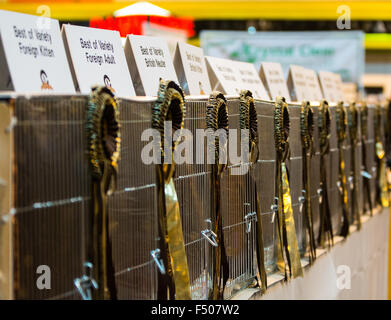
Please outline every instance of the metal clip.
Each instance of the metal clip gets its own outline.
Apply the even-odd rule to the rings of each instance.
[[[208,229],[201,231],[202,236],[206,238],[210,244],[214,246],[214,247],[218,247],[218,244],[216,240],[217,236],[212,230]]]
[[[300,204],[299,210],[301,214],[302,212],[305,201],[306,190],[303,189],[301,190],[302,194],[303,195],[299,196],[298,200]]]
[[[83,264],[83,265],[85,269],[85,274],[80,278],[78,278],[74,279],[74,284],[81,296],[83,300],[92,300],[92,289],[98,290],[98,285],[96,281],[92,278],[92,271],[93,267],[92,263],[88,262],[87,262]]]
[[[257,221],[256,212],[253,212],[249,213],[244,217],[246,225],[246,233],[250,233],[251,229],[252,217],[256,216],[255,217],[255,219],[253,220]]]
[[[366,171],[364,170],[362,170],[361,173],[362,176],[367,179],[371,179],[372,177],[372,175]]]
[[[271,209],[273,213],[271,221],[271,223],[274,223],[274,219],[275,219],[276,212],[278,212],[279,201],[278,197],[275,197],[274,199],[274,203],[271,207]]]
[[[377,170],[377,166],[372,166],[371,170],[373,174],[376,174]]]
[[[160,273],[164,275],[166,273],[164,265],[162,259],[160,259],[160,249],[158,248],[156,249],[151,251],[150,253],[158,268],[160,272]]]
[[[319,198],[319,203],[321,204],[323,201],[323,192],[322,188],[318,188],[320,189],[317,189],[317,193]]]
[[[354,186],[354,180],[353,176],[349,176],[348,180],[349,184],[350,190],[353,190]]]

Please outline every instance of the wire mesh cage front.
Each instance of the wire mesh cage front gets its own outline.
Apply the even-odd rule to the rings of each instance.
[[[240,113],[239,109],[240,105],[238,97],[227,100],[228,106],[229,127],[230,131],[228,150],[229,156],[227,171],[223,174],[221,184],[221,206],[225,246],[229,265],[229,278],[227,282],[225,293],[225,297],[228,298],[244,287],[248,286],[254,279],[256,275],[256,240],[255,236],[256,232],[256,215],[250,215],[256,211],[256,200],[254,196],[254,188],[251,184],[249,175],[239,169],[239,163],[231,156],[240,156],[241,148]],[[235,138],[232,134],[236,134],[236,146],[234,146]],[[247,227],[250,222],[252,224],[248,230]],[[243,165],[248,167],[248,163],[243,163]],[[247,219],[244,218],[249,215]]]
[[[276,269],[276,222],[275,215],[271,208],[274,203],[275,193],[275,188],[276,154],[274,142],[274,103],[255,100],[255,105],[258,121],[259,143],[259,148],[260,152],[259,157],[254,169],[260,202],[260,206],[262,221],[263,233],[265,264],[266,272],[271,275]]]
[[[206,162],[206,144],[204,140],[203,133],[206,128],[206,113],[207,98],[203,99],[193,100],[186,100],[186,114],[184,122],[184,129],[189,130],[193,138],[191,147],[193,156],[191,159],[193,163],[176,164],[175,182],[182,220],[183,231],[189,271],[192,299],[201,300],[208,299],[208,295],[212,285],[212,268],[210,243],[202,236],[201,231],[208,229],[211,227],[209,222],[211,218],[212,203],[211,168]],[[196,146],[202,142],[198,139],[203,139],[204,143],[204,147],[200,149]],[[201,154],[204,156],[202,161],[197,159]],[[199,138],[197,133],[202,133]]]
[[[156,199],[156,173],[154,164],[146,164],[142,158],[142,150],[148,142],[141,141],[142,132],[151,128],[151,112],[153,102],[137,102],[123,99],[119,102],[121,142],[121,155],[118,170],[117,190],[109,197],[108,208],[110,220],[109,229],[113,250],[113,258],[116,286],[118,299],[157,299],[157,268],[150,252],[158,248],[157,214]]]
[[[8,215],[13,224],[13,279],[12,288],[15,299],[81,299],[80,295],[74,286],[74,279],[84,274],[83,264],[86,260],[86,239],[90,232],[88,219],[91,205],[91,180],[86,157],[85,114],[88,97],[81,96],[45,96],[19,97],[8,103],[13,116],[13,196],[12,210]],[[154,99],[144,100],[119,100],[121,140],[121,153],[116,191],[108,197],[109,227],[118,299],[157,299],[157,270],[150,252],[158,247],[156,185],[156,173],[154,164],[145,164],[141,158],[142,150],[148,142],[141,141],[142,131],[151,128],[151,111]],[[187,111],[184,126],[193,136],[193,163],[177,164],[174,180],[179,202],[193,299],[207,299],[212,285],[212,246],[200,232],[210,227],[212,203],[211,166],[207,164],[206,140],[203,148],[199,151],[197,129],[206,129],[205,118],[207,99],[187,98],[186,104]],[[256,275],[256,203],[253,184],[247,175],[232,174],[237,165],[230,162],[221,182],[221,210],[223,217],[223,228],[230,273],[224,298],[230,298],[239,290],[252,283]],[[276,226],[272,207],[275,197],[276,152],[274,142],[274,103],[255,100],[259,137],[259,159],[253,166],[260,201],[266,269],[269,274],[276,270]],[[291,124],[290,135],[290,158],[288,162],[291,185],[291,194],[298,242],[304,254],[305,229],[299,201],[302,188],[302,155],[300,133],[300,106],[292,103],[289,107]],[[331,120],[330,154],[327,159],[328,173],[328,191],[335,235],[339,232],[341,223],[341,205],[337,187],[338,175],[338,152],[344,152],[346,178],[351,174],[351,138],[347,127],[347,138],[342,149],[338,151],[335,106],[330,106]],[[365,164],[361,160],[362,152],[360,121],[358,121],[358,142],[353,153],[355,158],[359,209],[362,214],[364,208],[362,164],[371,170],[375,165],[375,147],[374,106],[369,106],[368,111]],[[314,142],[315,154],[311,157],[310,182],[311,200],[315,235],[319,234],[319,199],[318,192],[320,181],[319,128],[314,125]],[[37,286],[37,268],[43,265],[51,268],[51,290],[40,290]],[[239,129],[239,99],[231,98],[228,101],[229,129]],[[371,200],[375,203],[376,182],[373,174],[370,183]],[[318,107],[314,106],[314,124],[318,123]],[[236,150],[240,156],[240,134],[238,130]],[[381,139],[385,146],[385,128],[381,124]],[[197,163],[196,155],[204,152],[204,161]],[[382,108],[382,122],[386,115]],[[350,209],[350,220],[355,219]],[[352,194],[348,187],[349,202]]]
[[[13,221],[14,225],[14,293],[16,299],[78,299],[79,295],[73,286],[73,280],[83,273],[83,263],[86,259],[85,238],[88,231],[86,223],[90,202],[90,181],[85,154],[85,139],[84,130],[86,97],[58,96],[48,97],[17,98],[14,103],[14,116],[16,120],[14,128],[14,188],[15,196]],[[51,277],[51,290],[40,290],[37,285],[37,268],[42,265],[49,266]]]

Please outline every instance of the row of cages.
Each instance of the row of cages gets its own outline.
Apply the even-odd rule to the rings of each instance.
[[[91,232],[90,215],[93,206],[91,176],[86,151],[85,127],[89,97],[84,95],[17,95],[2,97],[0,104],[0,177],[7,177],[0,187],[1,237],[1,278],[0,295],[2,299],[82,299],[83,295],[75,285],[75,280],[85,275],[85,263],[88,259],[88,236]],[[142,132],[151,127],[152,111],[157,98],[146,98],[118,99],[121,145],[115,191],[107,197],[108,231],[111,246],[112,266],[117,299],[157,299],[159,268],[152,253],[159,248],[158,190],[155,164],[144,164],[140,155],[147,142],[141,140]],[[376,199],[376,129],[380,128],[381,143],[386,146],[387,106],[367,106],[367,116],[361,117],[362,107],[358,103],[357,144],[352,143],[348,124],[344,143],[338,144],[336,104],[330,103],[329,152],[322,158],[319,142],[320,138],[318,123],[319,103],[311,103],[313,111],[313,150],[310,160],[310,195],[314,232],[317,239],[321,226],[320,196],[321,160],[325,161],[327,176],[327,190],[334,236],[340,234],[342,226],[342,203],[339,185],[340,181],[339,166],[341,152],[345,160],[345,172],[348,182],[354,174],[357,186],[346,191],[349,200],[354,189],[358,195],[358,210],[360,215],[369,214],[368,200],[364,194],[364,179],[369,180],[370,200],[374,210],[379,208]],[[204,231],[210,229],[213,207],[212,164],[176,164],[173,178],[178,200],[189,275],[191,299],[209,299],[213,280],[213,246]],[[225,247],[229,268],[229,276],[224,292],[224,299],[229,299],[240,290],[253,284],[257,274],[256,251],[256,197],[254,193],[254,182],[249,175],[232,174],[235,165],[230,162],[221,177],[220,206]],[[276,272],[278,237],[273,208],[276,196],[276,150],[274,132],[275,102],[254,99],[258,130],[258,158],[253,167],[262,220],[265,270],[268,276]],[[292,205],[298,247],[302,258],[308,256],[308,237],[302,212],[303,168],[303,153],[301,133],[301,103],[288,103],[290,152],[287,161],[290,182]],[[206,129],[206,110],[210,102],[209,97],[188,97],[184,98],[186,109],[183,126],[196,136],[196,129]],[[226,96],[229,129],[240,129],[240,99],[236,96]],[[40,288],[37,284],[39,266],[49,266],[51,278],[50,290]],[[356,224],[355,213],[349,205],[349,223]],[[364,120],[367,134],[360,136]],[[353,160],[355,156],[355,173],[351,171]],[[343,106],[349,116],[349,105]]]

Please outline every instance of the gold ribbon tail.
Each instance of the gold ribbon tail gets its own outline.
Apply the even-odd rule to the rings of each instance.
[[[281,196],[282,201],[281,206],[283,213],[283,224],[285,229],[286,245],[288,255],[287,259],[290,265],[290,273],[293,278],[303,276],[303,272],[301,264],[300,255],[297,240],[291,200],[289,181],[289,177],[285,162],[283,162],[282,165],[282,198]]]
[[[380,202],[383,207],[389,207],[389,197],[387,181],[386,163],[385,158],[385,154],[382,143],[377,141],[376,146],[376,151],[378,167],[378,175],[377,179],[378,183],[378,195]]]
[[[187,258],[184,243],[180,213],[178,200],[174,184],[172,177],[168,182],[165,182],[164,186],[166,213],[167,211],[167,226],[168,246],[171,260],[173,279],[175,286],[175,300],[191,300],[190,285],[190,280],[188,270]]]

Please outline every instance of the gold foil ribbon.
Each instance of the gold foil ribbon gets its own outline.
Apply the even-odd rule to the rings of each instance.
[[[358,139],[357,135],[358,115],[356,105],[353,101],[349,106],[348,113],[348,124],[351,146],[351,159],[350,178],[349,176],[350,181],[351,197],[350,207],[353,216],[357,221],[357,225],[358,229],[361,229],[361,218],[358,205],[358,184],[356,172],[356,158],[355,154],[357,143],[357,139]]]
[[[94,267],[93,276],[97,281],[98,287],[92,294],[94,299],[116,299],[116,295],[114,275],[111,256],[111,246],[109,238],[107,206],[107,196],[116,186],[112,187],[112,181],[116,181],[117,167],[120,151],[120,138],[117,103],[113,93],[108,87],[93,87],[89,99],[87,110],[86,130],[90,170],[92,174],[92,198],[93,200],[91,222],[92,228],[92,237],[89,241],[89,256]]]
[[[327,101],[322,100],[320,106],[319,105],[318,122],[321,160],[320,165],[320,187],[322,191],[320,205],[320,218],[321,216],[319,235],[319,244],[323,247],[325,243],[326,237],[328,235],[328,244],[329,246],[333,244],[333,232],[331,216],[329,204],[327,185],[327,174],[326,157],[329,153],[330,148],[329,145],[330,133],[331,115],[329,110]]]
[[[164,134],[165,122],[172,121],[172,126],[173,130],[180,130],[183,128],[185,113],[184,95],[181,88],[172,81],[165,81],[161,80],[159,86],[158,97],[152,108],[152,127],[159,131],[161,139],[161,157],[162,163],[157,165],[158,192],[159,204],[159,225],[160,243],[163,261],[166,271],[165,275],[160,274],[158,297],[162,299],[167,297],[166,293],[169,292],[169,299],[184,300],[191,300],[190,285],[190,281],[182,228],[181,218],[178,200],[173,179],[175,165],[172,153],[168,163],[164,163],[165,155],[165,146],[166,138]],[[179,141],[175,140],[170,147],[173,153]]]
[[[366,173],[363,175],[364,199],[364,213],[365,211],[365,205],[367,202],[369,209],[371,217],[373,215],[372,202],[370,191],[370,182],[369,180],[371,176],[367,167],[367,163],[366,158],[367,150],[366,145],[368,137],[368,108],[366,103],[362,101],[361,108],[361,116],[360,121],[361,119],[361,137],[362,157],[362,162],[361,171]],[[366,197],[366,202],[365,200]]]
[[[212,300],[223,299],[224,289],[229,276],[229,268],[227,256],[224,243],[224,237],[222,224],[221,205],[221,176],[226,168],[227,163],[220,163],[219,159],[225,155],[220,154],[220,146],[222,152],[226,153],[226,141],[221,142],[217,135],[212,143],[208,145],[208,152],[215,152],[215,162],[212,166],[212,203],[212,225],[213,231],[216,236],[216,240],[217,246],[212,247],[214,251],[213,260],[214,271],[213,274],[213,285],[210,297]],[[220,129],[224,130],[228,136],[228,115],[227,102],[223,94],[219,92],[213,92],[209,98],[206,113],[206,122],[208,134],[213,133]]]
[[[310,182],[310,169],[311,157],[314,153],[313,144],[313,131],[314,127],[313,112],[311,105],[308,101],[303,101],[301,106],[300,121],[300,125],[302,148],[303,170],[303,187],[305,192],[304,197],[305,201],[304,202],[303,212],[309,241],[310,264],[316,259],[316,244],[313,227],[313,218],[311,205]]]
[[[277,222],[278,233],[279,237],[277,257],[277,266],[279,270],[285,274],[285,279],[292,277],[304,276],[301,264],[295,228],[289,184],[289,175],[285,163],[289,153],[289,116],[288,107],[285,98],[277,97],[275,105],[274,116],[274,132],[277,157],[276,170],[276,194],[278,198]],[[287,266],[289,271],[288,275]]]
[[[264,261],[264,249],[261,212],[260,207],[259,195],[257,191],[257,187],[256,180],[254,176],[253,164],[257,162],[259,156],[258,141],[258,127],[257,114],[254,101],[252,94],[249,90],[242,90],[240,94],[240,130],[246,129],[249,130],[249,144],[250,158],[249,156],[250,168],[249,176],[254,186],[256,205],[256,214],[257,218],[256,233],[257,247],[256,245],[257,263],[257,269],[258,267],[257,278],[259,287],[265,292],[267,287],[267,279]]]
[[[336,121],[338,142],[339,156],[339,175],[338,186],[339,192],[342,211],[342,217],[341,236],[346,237],[349,235],[349,228],[350,226],[348,208],[348,200],[347,181],[345,171],[344,148],[344,143],[347,136],[346,132],[347,128],[347,120],[346,111],[344,107],[344,103],[342,101],[337,104],[336,110]]]
[[[389,207],[389,193],[387,180],[386,163],[386,156],[381,139],[382,114],[381,105],[376,105],[375,120],[374,126],[375,128],[375,149],[377,169],[377,178],[376,197],[377,203],[384,207]]]

